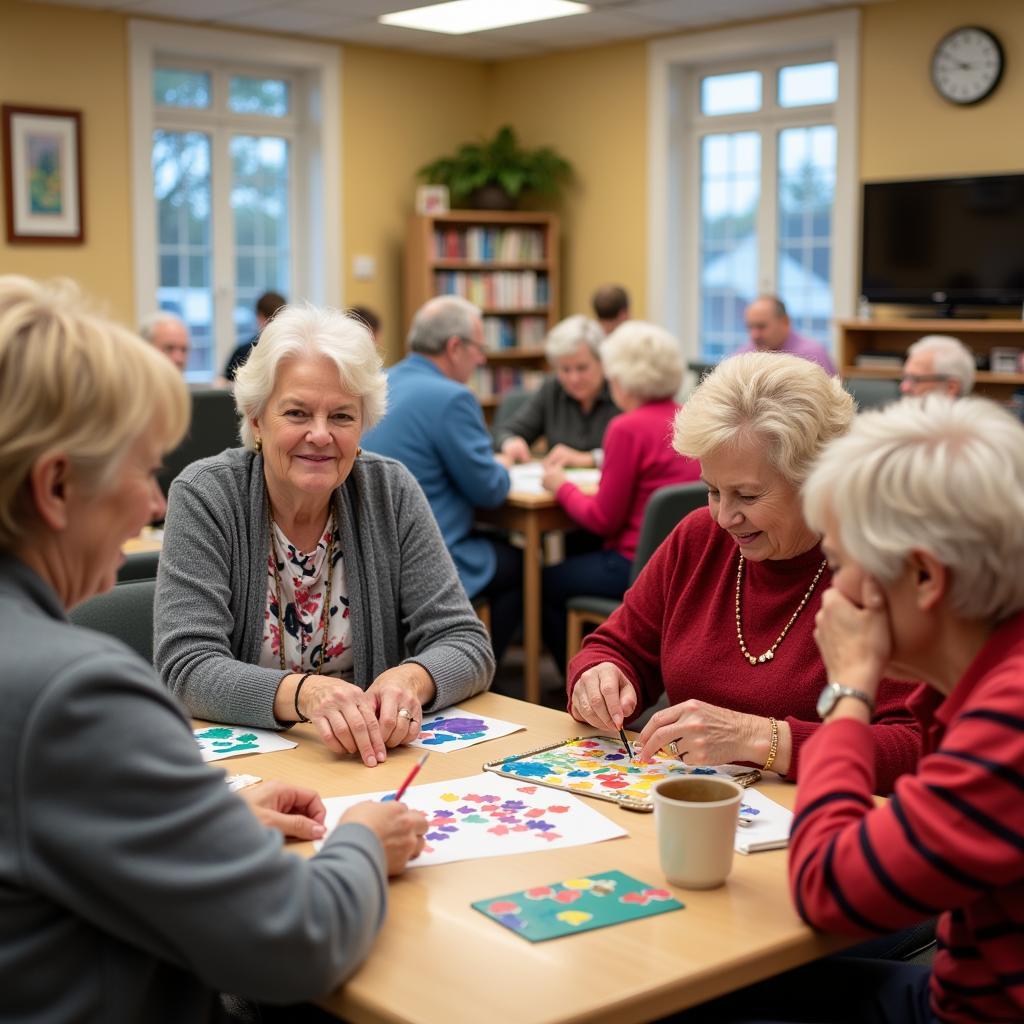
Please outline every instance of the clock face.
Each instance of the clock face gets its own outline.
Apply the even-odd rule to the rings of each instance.
[[[982,28],[970,26],[953,30],[939,42],[932,60],[932,80],[940,95],[951,102],[962,105],[977,103],[991,93],[999,82],[1003,68],[1003,53],[999,42],[993,34]]]

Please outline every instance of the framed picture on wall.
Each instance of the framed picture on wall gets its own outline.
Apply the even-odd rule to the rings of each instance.
[[[3,124],[3,171],[7,236],[8,243],[82,243],[84,238],[81,145],[81,114],[74,111],[4,105],[0,110]]]

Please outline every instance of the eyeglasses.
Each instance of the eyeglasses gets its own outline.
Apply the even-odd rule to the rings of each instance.
[[[486,358],[487,354],[486,346],[472,338],[464,336],[459,336],[459,339],[468,346],[475,349],[478,353]]]
[[[912,385],[928,383],[937,383],[947,381],[951,379],[950,375],[940,374],[902,374],[901,381]]]

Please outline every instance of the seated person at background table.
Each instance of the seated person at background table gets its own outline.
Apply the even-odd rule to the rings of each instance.
[[[968,395],[973,389],[976,370],[974,356],[956,337],[943,335],[926,335],[909,346],[903,367],[900,388],[901,396],[919,397],[932,392],[938,392],[955,398]]]
[[[387,387],[376,348],[365,325],[337,311],[306,306],[286,308],[271,321],[235,382],[243,445],[186,467],[171,486],[156,588],[154,662],[169,687],[196,718],[270,728],[311,719],[326,747],[336,752],[358,753],[369,767],[385,759],[387,749],[415,739],[423,712],[442,708],[487,689],[495,667],[487,634],[469,604],[420,488],[403,465],[359,449],[361,432],[378,421],[385,407]]]
[[[623,413],[609,424],[605,438],[605,461],[597,494],[584,494],[560,468],[547,468],[542,481],[577,524],[604,538],[604,550],[571,556],[543,570],[543,625],[545,642],[562,672],[565,668],[567,614],[565,604],[572,597],[583,593],[620,599],[626,589],[646,506],[653,492],[664,486],[700,479],[700,466],[695,460],[678,455],[671,446],[673,420],[681,407],[673,398],[682,381],[683,368],[678,341],[664,329],[641,321],[627,321],[610,334],[601,347],[601,358],[612,396]]]
[[[475,508],[495,508],[503,503],[509,490],[508,455],[495,455],[478,400],[465,384],[486,361],[480,310],[462,297],[444,296],[428,300],[415,315],[406,341],[411,354],[388,370],[389,408],[386,417],[362,439],[365,448],[401,461],[420,483],[469,598],[487,597],[491,608],[492,641],[496,660],[500,661],[522,615],[522,552],[498,538],[474,530]]]
[[[114,586],[123,543],[164,510],[154,471],[187,429],[188,401],[185,385],[173,366],[129,331],[87,311],[73,287],[0,276],[0,648],[3,652],[0,786],[0,1017],[17,1021],[184,1022],[221,1020],[215,989],[274,1003],[313,999],[334,989],[365,957],[386,913],[386,879],[422,849],[426,819],[399,804],[364,803],[352,808],[312,860],[285,853],[278,831],[306,839],[323,837],[324,805],[313,791],[275,781],[232,794],[220,773],[203,763],[187,720],[148,664],[116,639],[68,623],[66,610]]]
[[[622,323],[631,318],[629,294],[623,286],[615,284],[607,284],[599,287],[592,296],[592,306],[600,326],[606,335],[610,333]]]
[[[277,312],[286,306],[287,300],[283,295],[271,291],[263,294],[258,298],[255,307],[256,333],[252,338],[237,347],[230,356],[224,371],[224,378],[229,382],[234,382],[238,371],[248,359],[252,351],[258,343],[265,327]]]
[[[189,327],[178,316],[166,311],[159,311],[146,319],[140,327],[139,332],[142,337],[171,361],[183,375],[186,371],[191,348]]]
[[[828,689],[819,706],[826,723],[804,749],[789,855],[790,881],[798,913],[813,927],[860,936],[900,928],[940,912],[937,953],[931,966],[834,957],[737,994],[735,1012],[711,1003],[708,1020],[848,1021],[896,1024],[1024,1020],[1024,835],[1021,808],[1024,749],[1024,428],[1009,415],[988,401],[931,396],[859,415],[848,435],[829,446],[813,468],[803,491],[807,520],[824,532],[823,547],[834,570],[830,590],[824,594],[815,634],[831,682],[853,690],[848,696]],[[900,778],[889,803],[874,806],[875,769],[869,719],[885,671],[925,680],[909,703],[922,728],[923,752],[916,769]]]
[[[709,508],[688,515],[657,550],[612,616],[587,638],[568,670],[569,711],[578,720],[612,731],[667,692],[671,706],[654,714],[640,734],[640,755],[646,759],[663,748],[695,765],[748,762],[774,770],[792,780],[799,776],[802,744],[820,727],[814,707],[826,675],[812,637],[813,618],[831,578],[817,535],[803,519],[798,491],[822,446],[846,432],[853,418],[853,402],[839,381],[805,359],[757,352],[726,359],[695,390],[675,420],[675,451],[699,460],[709,491]],[[878,792],[889,792],[896,778],[915,765],[921,739],[905,703],[911,691],[906,684],[882,684],[872,726]]]
[[[836,374],[836,369],[830,354],[824,346],[812,339],[804,337],[793,330],[785,305],[776,295],[762,295],[749,304],[745,313],[745,321],[749,339],[739,352],[779,352],[801,357],[818,364],[830,376]]]
[[[500,450],[515,463],[529,462],[532,458],[530,447],[541,435],[547,440],[548,450],[545,466],[600,467],[603,457],[602,444],[607,425],[620,411],[611,398],[602,370],[600,348],[605,336],[597,323],[581,315],[574,315],[563,320],[548,334],[545,344],[546,357],[554,372],[525,402],[498,432],[496,440]]]

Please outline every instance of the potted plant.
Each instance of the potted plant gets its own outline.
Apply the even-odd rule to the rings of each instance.
[[[465,205],[479,209],[513,209],[520,195],[526,191],[554,197],[572,174],[571,165],[549,146],[531,150],[520,148],[513,127],[506,125],[501,127],[491,140],[481,143],[468,143],[459,147],[453,155],[442,157],[420,168],[416,173],[430,184],[443,184],[449,188],[453,205]]]

